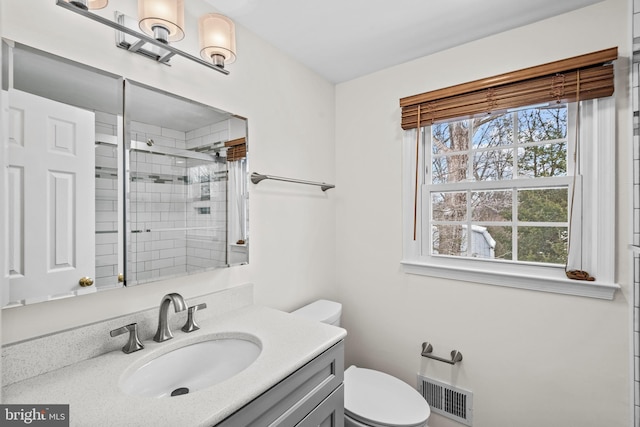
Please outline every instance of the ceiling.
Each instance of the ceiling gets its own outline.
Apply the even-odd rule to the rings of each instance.
[[[590,5],[603,0],[336,0],[310,1],[292,0],[205,0],[219,11],[332,82],[341,83],[389,67],[488,36]],[[238,46],[240,56],[242,47]]]

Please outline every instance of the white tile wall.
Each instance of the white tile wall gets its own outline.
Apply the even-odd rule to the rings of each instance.
[[[208,163],[149,153],[135,152],[130,157],[132,174],[130,206],[130,228],[141,232],[132,234],[129,243],[129,281],[141,282],[183,274],[221,266],[227,264],[226,253],[226,165],[224,161]],[[118,270],[117,147],[104,144],[96,144],[96,268],[95,279],[96,287],[113,286],[117,281]],[[229,137],[229,122],[224,122],[186,132],[143,123],[132,123],[132,139],[139,141],[153,140],[154,145],[174,148],[193,149],[209,146],[220,147]],[[97,112],[96,117],[96,135],[117,135],[117,119],[114,115]]]
[[[130,228],[136,232],[131,234],[129,245],[129,280],[139,283],[226,265],[226,166],[225,161],[211,162],[150,153],[134,152],[130,156],[131,173],[130,192]],[[228,138],[228,122],[217,124],[186,132],[140,123],[132,123],[132,139],[139,141],[153,140],[155,146],[192,149],[215,145],[221,147]]]

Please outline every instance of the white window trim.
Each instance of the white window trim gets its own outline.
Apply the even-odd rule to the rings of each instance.
[[[582,174],[581,185],[583,194],[590,195],[584,198],[581,228],[590,232],[584,233],[581,247],[583,268],[598,280],[592,282],[571,280],[566,277],[563,267],[472,259],[430,255],[428,250],[423,251],[421,211],[426,207],[420,190],[417,195],[418,201],[416,239],[414,241],[414,205],[416,174],[416,129],[405,131],[403,141],[403,259],[401,263],[406,273],[508,287],[612,300],[620,287],[615,281],[615,172],[616,133],[615,128],[615,98],[610,97],[581,102],[580,109],[581,153],[580,157]],[[418,171],[425,171],[421,150],[418,154]],[[573,144],[570,137],[567,145]]]

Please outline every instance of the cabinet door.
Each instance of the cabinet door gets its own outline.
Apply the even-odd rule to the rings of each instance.
[[[295,427],[344,427],[344,385],[341,385],[317,407]]]

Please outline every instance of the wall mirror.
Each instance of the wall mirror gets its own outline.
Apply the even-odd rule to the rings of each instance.
[[[9,278],[9,288],[3,290],[2,300],[5,307],[48,301],[113,288],[140,284],[248,262],[247,120],[224,111],[7,40],[3,40],[2,84],[3,110],[3,142],[8,164],[5,172],[6,190],[3,195],[7,221],[5,273]]]

